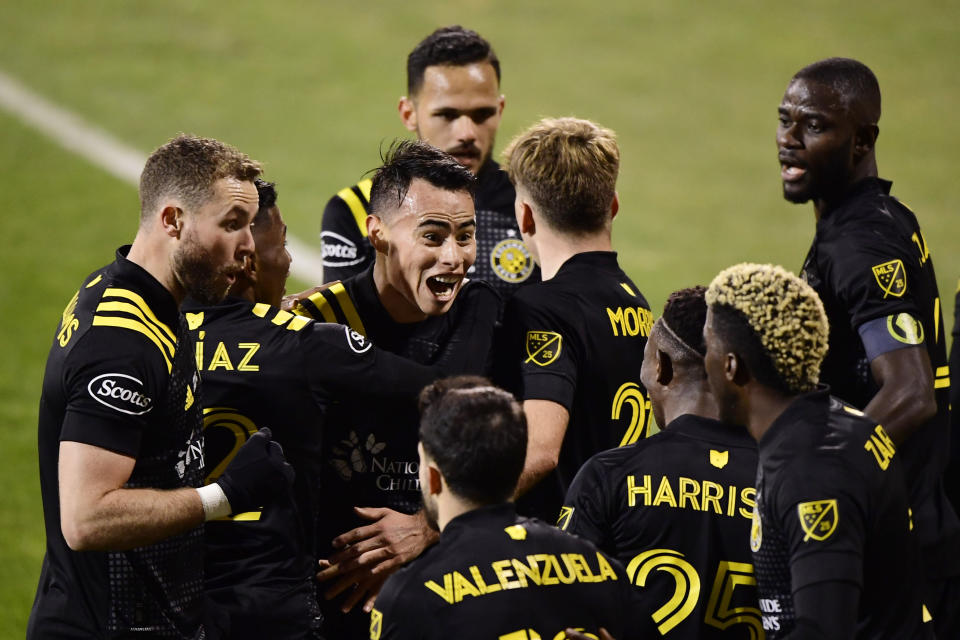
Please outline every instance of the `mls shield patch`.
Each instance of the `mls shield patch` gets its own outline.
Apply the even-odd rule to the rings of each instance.
[[[370,616],[370,640],[379,640],[382,630],[382,613],[373,607]]]
[[[544,331],[528,331],[526,335],[526,350],[527,356],[526,363],[532,362],[540,366],[546,366],[555,361],[560,354],[562,346],[562,337],[559,333]]]
[[[805,534],[803,541],[805,542],[811,539],[824,542],[836,529],[839,518],[837,502],[835,499],[801,502],[797,508],[801,526]]]
[[[883,297],[886,298],[889,296],[902,297],[907,289],[906,275],[904,266],[902,260],[896,259],[872,267],[872,271],[878,284],[884,293]]]

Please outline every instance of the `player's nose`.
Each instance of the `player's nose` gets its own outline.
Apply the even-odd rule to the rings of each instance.
[[[459,142],[472,142],[476,140],[477,134],[477,127],[472,118],[466,115],[462,115],[454,122],[454,132],[455,136]]]

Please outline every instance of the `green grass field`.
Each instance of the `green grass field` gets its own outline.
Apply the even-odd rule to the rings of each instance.
[[[609,2],[471,0],[442,6],[416,0],[382,5],[340,2],[198,3],[185,0],[69,3],[38,0],[6,4],[0,23],[0,68],[41,94],[146,153],[181,130],[226,139],[266,163],[268,177],[278,182],[281,208],[294,234],[318,247],[319,216],[328,197],[376,164],[379,144],[403,133],[394,106],[403,89],[406,52],[434,27],[459,21],[490,38],[502,60],[507,104],[498,147],[541,115],[575,115],[593,119],[618,131],[623,157],[615,241],[625,267],[657,310],[671,289],[708,281],[720,269],[739,260],[773,261],[798,270],[813,233],[813,209],[781,200],[774,141],[777,105],[790,75],[805,63],[835,54],[861,58],[877,72],[885,96],[878,155],[882,176],[895,180],[894,192],[918,213],[938,269],[948,327],[960,262],[960,198],[955,177],[960,121],[951,114],[960,97],[956,60],[960,59],[960,4],[941,2],[813,2],[797,7],[758,2]],[[0,637],[22,637],[44,550],[36,457],[36,409],[45,354],[62,309],[86,273],[110,260],[115,246],[132,238],[138,214],[135,189],[82,160],[0,111],[0,185],[8,243],[1,255],[0,480],[6,488],[0,495]]]

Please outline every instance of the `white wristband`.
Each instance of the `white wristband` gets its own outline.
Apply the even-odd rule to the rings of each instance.
[[[232,511],[231,507],[227,498],[221,487],[216,483],[210,484],[196,489],[201,500],[204,512],[205,521],[221,518],[229,515]]]

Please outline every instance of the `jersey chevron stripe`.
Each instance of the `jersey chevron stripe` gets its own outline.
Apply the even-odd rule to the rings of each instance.
[[[100,302],[96,310],[98,312],[102,311],[127,313],[136,317],[142,321],[144,325],[152,331],[167,348],[171,358],[175,353],[175,346],[145,317],[140,308],[135,305],[124,302]]]
[[[302,316],[295,316],[287,325],[287,330],[299,331],[309,324],[311,321],[310,319]]]
[[[356,187],[360,190],[363,197],[369,203],[370,199],[370,195],[372,186],[372,179],[367,178],[357,183]]]
[[[168,356],[163,346],[154,333],[141,322],[127,318],[111,316],[102,316],[96,315],[93,319],[92,326],[106,326],[129,329],[141,333],[149,339],[156,345],[164,359],[169,374],[172,370],[172,361]]]
[[[265,303],[258,303],[253,307],[252,312],[253,314],[259,317],[264,318],[271,307]]]
[[[164,331],[172,342],[176,343],[176,338],[174,332],[166,325],[158,319],[140,295],[126,289],[112,288],[106,288],[102,297],[118,297],[125,298],[135,303],[144,313],[151,322],[157,325],[160,329]]]
[[[353,192],[352,188],[345,188],[340,191],[337,194],[348,206],[363,237],[367,236],[366,226],[365,222],[367,214],[363,204],[357,195]]]
[[[313,294],[301,302],[312,306],[314,311],[322,316],[325,322],[332,323],[337,323],[338,321],[332,308],[330,303],[326,298],[323,291]],[[317,314],[311,313],[315,318]],[[310,311],[309,307],[306,308]]]
[[[934,385],[934,389],[947,388],[950,386],[950,377],[944,378],[939,378],[935,380]]]
[[[342,283],[338,282],[329,288],[330,292],[334,294],[342,309],[347,320],[347,324],[355,330],[365,336],[367,335],[365,328],[353,303],[345,289]]]

